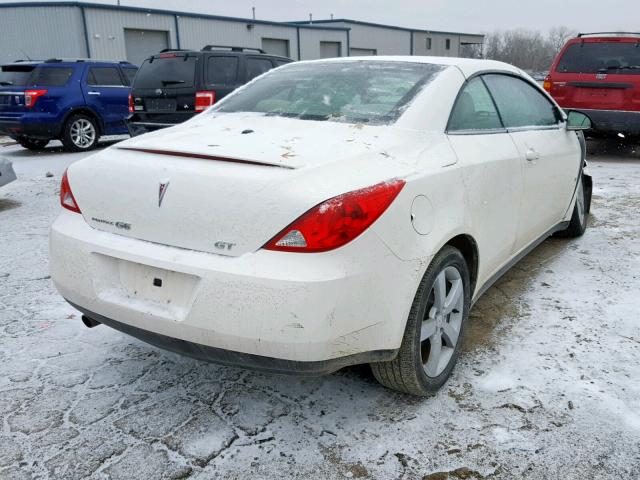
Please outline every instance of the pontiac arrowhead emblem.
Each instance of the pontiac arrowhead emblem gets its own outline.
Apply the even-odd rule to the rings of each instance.
[[[164,196],[169,185],[169,179],[164,179],[166,180],[161,180],[159,186],[159,196],[158,205],[160,208],[163,201]]]

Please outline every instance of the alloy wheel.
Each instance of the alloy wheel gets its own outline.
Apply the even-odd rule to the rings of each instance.
[[[70,128],[70,136],[73,143],[75,145],[79,148],[84,149],[90,148],[94,144],[96,137],[96,130],[93,124],[88,119],[80,118],[73,122]]]
[[[464,284],[461,274],[455,266],[448,266],[438,274],[431,290],[421,327],[420,338],[421,358],[424,370],[428,377],[437,377],[445,370],[453,355],[458,342],[462,325],[464,308]]]

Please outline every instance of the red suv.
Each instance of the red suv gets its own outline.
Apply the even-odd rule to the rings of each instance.
[[[594,132],[605,135],[620,133],[630,135],[640,135],[640,33],[596,33],[592,34],[581,34],[567,42],[554,61],[551,70],[544,83],[544,87],[563,108],[581,111],[591,118]]]

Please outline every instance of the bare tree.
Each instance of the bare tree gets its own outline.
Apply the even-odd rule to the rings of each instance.
[[[564,26],[552,27],[549,31],[548,38],[550,44],[553,49],[554,55],[560,52],[560,51],[567,41],[568,40],[576,36],[578,32],[574,30]]]
[[[515,65],[529,71],[543,71],[548,70],[555,56],[565,43],[568,38],[575,36],[575,32],[565,27],[553,27],[546,36],[539,31],[520,29],[493,32],[486,35],[485,40],[485,54],[486,58],[498,60]]]
[[[483,44],[462,44],[460,48],[460,57],[465,58],[473,58],[478,59],[483,58]]]

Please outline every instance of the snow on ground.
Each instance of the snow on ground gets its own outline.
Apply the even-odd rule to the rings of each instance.
[[[595,182],[593,211],[587,235],[577,240],[550,239],[522,261],[482,298],[474,308],[465,352],[449,383],[431,399],[416,399],[385,390],[374,381],[367,367],[350,368],[326,377],[305,379],[264,374],[199,362],[157,349],[103,326],[89,330],[81,324],[78,313],[61,299],[50,281],[47,263],[47,231],[58,210],[57,190],[65,165],[84,156],[64,154],[52,147],[37,155],[15,146],[0,146],[0,154],[12,158],[19,180],[0,191],[0,478],[121,478],[125,479],[175,478],[374,478],[435,479],[458,478],[597,479],[640,478],[640,156],[631,148],[609,143],[593,143],[590,168]]]

